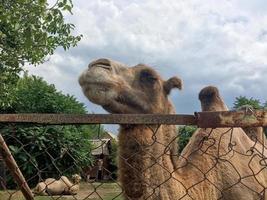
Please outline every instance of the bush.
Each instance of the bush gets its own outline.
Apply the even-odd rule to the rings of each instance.
[[[118,159],[117,161],[118,157],[118,146],[117,141],[113,140],[111,140],[111,163],[110,161],[111,165],[110,166],[111,176],[113,180],[116,180],[118,175],[117,170],[118,172]]]
[[[16,125],[15,127],[7,126],[2,131],[5,139],[15,159],[26,179],[31,186],[35,185],[39,178],[58,177],[63,174],[68,175],[75,173],[79,173],[82,167],[89,166],[93,164],[93,159],[90,153],[91,151],[91,145],[89,141],[83,137],[82,133],[79,129],[79,127],[73,126],[45,126],[47,127],[40,126]],[[13,183],[9,182],[9,187],[13,185]]]
[[[42,126],[36,125],[14,124],[12,125],[2,125],[0,128],[3,136],[20,168],[26,179],[31,186],[35,185],[39,178],[58,177],[61,175],[68,175],[79,172],[82,168],[92,165],[93,161],[91,154],[91,145],[88,139],[94,134],[100,134],[104,131],[102,126],[97,126],[99,128],[96,131],[96,126],[91,125],[76,126],[72,125],[64,126],[58,126],[52,125]],[[26,75],[18,81],[17,86],[13,92],[12,95],[15,100],[8,112],[15,113],[63,113],[86,114],[85,106],[79,102],[72,96],[63,94],[57,91],[54,85],[47,84],[43,79],[38,77]],[[8,187],[15,187],[13,182],[8,179]]]
[[[192,126],[181,126],[180,128],[179,126],[178,133],[179,137],[178,144],[179,148],[179,152],[180,154],[185,147],[189,141],[191,137],[197,128],[198,127]]]

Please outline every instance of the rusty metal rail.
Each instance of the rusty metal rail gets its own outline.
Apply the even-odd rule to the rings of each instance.
[[[158,125],[162,124],[173,125],[195,125],[202,128],[210,128],[231,127],[232,130],[222,134],[224,135],[228,133],[232,134],[234,130],[234,127],[267,127],[267,110],[256,110],[250,111],[234,111],[212,112],[197,112],[193,115],[174,115],[152,114],[90,114],[86,115],[64,114],[7,114],[0,114],[0,124],[7,124],[11,123],[18,124],[16,123],[35,125],[37,124],[44,125],[90,124],[154,124]],[[34,198],[33,194],[10,151],[2,136],[0,135],[0,149],[7,167],[24,196],[28,200],[33,200]],[[222,140],[226,140],[227,137],[216,137],[216,135],[211,136],[212,130],[209,136],[212,141],[217,139],[217,140],[220,145]],[[164,143],[160,141],[160,137],[156,137],[156,130],[153,134],[152,140],[156,141],[152,144],[159,144],[163,145]],[[234,143],[229,140],[229,145],[224,148],[234,152],[236,151],[232,147]],[[169,145],[173,142],[177,142],[176,137],[171,139]],[[266,159],[263,149],[261,155],[264,161]],[[28,144],[17,144],[23,149]],[[161,154],[156,156],[163,156],[165,153],[165,149]],[[249,157],[251,155],[243,154],[241,155]],[[256,142],[260,137],[255,136]],[[200,184],[202,180],[196,183],[195,185]],[[199,171],[205,175],[205,171]],[[206,153],[206,151],[202,151],[201,154]],[[137,139],[133,137],[135,141],[139,141]],[[154,162],[150,167],[155,165]],[[209,145],[206,149],[210,149]],[[164,180],[161,184],[165,184]],[[231,140],[232,136],[228,138]],[[208,171],[213,169],[211,167]],[[238,168],[234,170],[237,172]],[[218,161],[219,158],[215,157]],[[204,142],[200,144],[204,145]],[[219,156],[219,153],[215,154]],[[123,159],[127,160],[127,157]],[[262,144],[265,145],[264,141]],[[200,151],[202,147],[198,150]],[[98,193],[96,194],[100,197]]]
[[[194,115],[165,115],[159,114],[155,115],[151,114],[95,114],[82,115],[63,114],[2,114],[0,117],[0,123],[25,123],[48,124],[58,125],[67,124],[174,124],[181,125],[183,124],[192,125],[196,124],[196,119]]]
[[[195,114],[197,118],[197,123],[198,127],[207,128],[229,127],[260,127],[258,126],[266,127],[267,125],[267,111],[265,110],[255,110],[251,112],[241,111],[233,111],[211,112],[199,112]]]
[[[246,127],[267,126],[267,110],[258,110],[250,113],[243,111],[234,111],[212,112],[196,112],[195,115],[174,115],[152,114],[90,114],[86,115],[64,114],[0,114],[0,123],[26,123],[58,125],[71,124],[157,124],[190,125],[196,125],[203,128],[226,127]]]

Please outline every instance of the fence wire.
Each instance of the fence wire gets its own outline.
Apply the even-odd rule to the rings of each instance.
[[[85,127],[73,125],[45,125],[9,123],[1,125],[0,131],[30,189],[34,195],[34,199],[61,199],[94,200],[99,199],[103,200],[140,199],[156,200],[187,199],[266,199],[267,177],[266,140],[264,127],[250,127],[196,128],[191,126],[159,125],[121,125],[119,139],[104,132],[102,125],[96,124]],[[24,198],[21,192],[21,186],[14,181],[14,173],[17,169],[9,170],[4,161],[8,155],[0,151],[0,200],[10,199],[19,200]],[[89,135],[83,133],[88,131]]]

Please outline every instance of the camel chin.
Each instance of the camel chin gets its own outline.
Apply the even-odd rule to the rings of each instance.
[[[93,86],[92,87],[88,87],[85,89],[83,89],[83,91],[86,96],[91,102],[101,106],[104,106],[110,104],[113,100],[114,99],[118,96],[116,92],[112,90],[101,87]]]

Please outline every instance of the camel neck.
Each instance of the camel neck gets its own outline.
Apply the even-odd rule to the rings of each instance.
[[[140,199],[153,195],[156,199],[165,193],[156,188],[164,182],[168,185],[168,181],[172,176],[174,169],[173,163],[170,152],[166,152],[167,146],[168,145],[163,132],[167,128],[163,125],[159,127],[136,126],[126,127],[121,127],[119,138],[119,146],[120,150],[119,161],[119,177],[126,194],[129,199],[137,198]],[[167,151],[172,151],[170,147]]]

